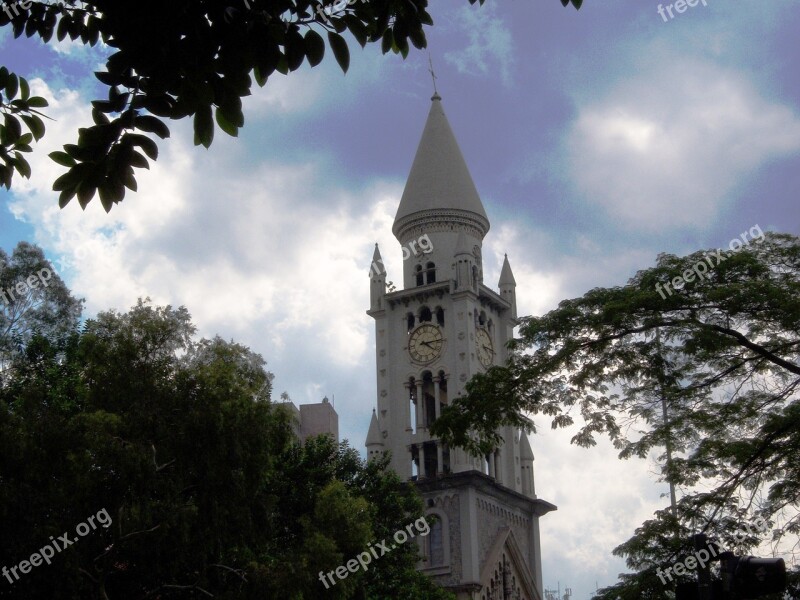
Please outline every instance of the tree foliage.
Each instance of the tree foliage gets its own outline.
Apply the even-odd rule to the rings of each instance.
[[[74,329],[80,316],[83,301],[74,298],[40,248],[27,242],[20,242],[10,256],[0,248],[0,369],[6,371],[12,356],[23,348],[36,333],[48,336],[59,336]]]
[[[10,189],[13,175],[15,171],[25,178],[29,178],[31,174],[31,167],[23,155],[32,151],[31,143],[44,137],[45,127],[42,117],[45,115],[36,109],[48,107],[47,99],[37,96],[31,96],[29,84],[26,79],[8,71],[7,67],[0,67],[0,112],[2,119],[0,126],[0,186]]]
[[[0,578],[0,598],[32,598],[114,600],[151,598],[290,599],[399,597],[444,600],[450,598],[415,570],[417,548],[409,543],[326,591],[317,572],[334,570],[364,550],[369,543],[403,527],[423,514],[421,502],[415,491],[377,463],[364,464],[355,451],[324,436],[299,445],[288,410],[270,401],[272,379],[260,357],[241,345],[218,338],[194,341],[195,330],[186,308],[156,307],[141,301],[127,313],[106,312],[65,334],[33,337],[15,357],[12,375],[0,391],[0,520],[3,530],[0,565],[15,566],[49,543],[105,508],[114,523],[91,533],[12,583]]]
[[[210,147],[217,127],[234,138],[244,123],[241,99],[250,94],[253,80],[262,88],[275,72],[287,75],[307,61],[312,68],[321,63],[328,47],[342,70],[347,72],[351,54],[344,34],[349,33],[360,46],[380,42],[384,54],[390,51],[407,56],[411,45],[423,49],[426,45],[424,25],[433,25],[425,0],[172,0],[165,2],[158,0],[63,0],[57,3],[36,0],[8,3],[0,14],[0,26],[11,26],[14,36],[38,37],[47,43],[68,38],[92,46],[101,42],[111,49],[104,70],[94,74],[108,90],[107,98],[92,101],[93,124],[79,129],[77,143],[65,145],[63,150],[51,153],[51,158],[68,170],[53,183],[62,207],[76,197],[83,208],[97,195],[106,211],[125,198],[126,189],[137,191],[134,168],[145,168],[159,156],[156,138],[165,139],[171,134],[165,121],[193,118],[194,144]],[[31,169],[20,154],[30,150],[30,142],[44,135],[44,126],[36,109],[47,105],[40,97],[27,97],[27,84],[15,74],[0,69],[0,111],[7,113],[0,135],[0,184],[10,188],[13,171],[29,177]],[[31,133],[22,133],[14,114],[20,112]],[[583,0],[561,0],[562,4],[579,8]],[[17,81],[23,94],[16,100]],[[486,0],[468,0],[472,5]]]
[[[638,272],[625,286],[593,289],[580,298],[562,301],[558,308],[541,317],[523,318],[508,364],[478,375],[468,383],[466,394],[447,407],[431,430],[452,444],[482,453],[498,443],[498,428],[504,423],[533,428],[528,414],[550,416],[552,428],[572,426],[578,414],[582,421],[571,443],[586,447],[596,444],[596,435],[607,435],[623,458],[656,456],[663,463],[662,477],[683,491],[675,511],[663,510],[637,530],[635,537],[615,550],[637,571],[606,597],[637,598],[663,597],[664,585],[655,578],[655,568],[669,566],[682,555],[690,555],[690,534],[705,531],[727,549],[748,550],[767,538],[797,554],[800,529],[800,290],[800,239],[791,235],[769,233],[736,251],[706,250],[682,257],[662,253],[655,267]],[[770,524],[770,531],[758,532],[751,525],[758,516]],[[669,448],[675,456],[668,465],[662,450]]]

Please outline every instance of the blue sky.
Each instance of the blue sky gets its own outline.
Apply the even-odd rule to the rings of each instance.
[[[685,254],[701,248],[722,247],[750,227],[800,234],[800,72],[797,67],[798,0],[708,0],[664,23],[653,0],[587,0],[579,13],[555,0],[488,1],[482,8],[461,0],[435,0],[428,40],[443,104],[493,225],[483,245],[488,282],[496,282],[505,251],[514,269],[520,313],[538,315],[596,286],[623,285],[637,270],[652,266],[659,251]],[[378,241],[390,276],[399,277],[402,255],[390,228],[428,111],[432,89],[427,53],[413,50],[407,60],[352,46],[351,70],[344,76],[329,55],[321,66],[274,78],[245,101],[246,127],[236,141],[218,131],[210,151],[193,147],[188,123],[171,124],[172,136],[150,172],[139,172],[139,190],[106,215],[96,200],[84,213],[75,202],[62,211],[49,187],[61,171],[45,154],[75,140],[77,127],[90,123],[88,104],[99,92],[90,73],[103,65],[104,50],[12,39],[5,30],[0,35],[1,63],[25,76],[52,102],[47,136],[35,150],[32,180],[16,180],[13,193],[0,192],[0,239],[7,252],[22,238],[41,245],[76,294],[87,299],[86,316],[111,308],[126,310],[142,295],[160,304],[187,305],[202,334],[234,338],[263,355],[275,377],[276,394],[286,389],[297,404],[335,396],[341,434],[361,450],[375,398],[374,345],[367,276],[374,243]],[[614,581],[625,565],[610,552],[665,503],[654,460],[620,462],[606,443],[588,451],[569,446],[570,432],[551,432],[544,422],[534,438],[537,494],[560,507],[541,521],[545,587],[571,586],[577,600]]]

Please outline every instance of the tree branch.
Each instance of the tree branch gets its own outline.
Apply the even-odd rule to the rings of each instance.
[[[762,346],[751,341],[741,333],[733,329],[716,325],[711,325],[698,322],[696,323],[702,327],[709,328],[734,338],[742,345],[763,357],[769,361],[797,375],[800,375],[800,366],[796,365],[777,356]]]

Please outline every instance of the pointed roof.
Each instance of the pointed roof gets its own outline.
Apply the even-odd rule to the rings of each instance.
[[[520,431],[520,459],[534,461],[534,455],[527,435],[525,431]]]
[[[488,231],[489,225],[487,216],[458,144],[443,109],[440,96],[436,93],[432,98],[432,103],[427,120],[406,184],[395,219],[394,229],[396,234],[401,226],[401,222],[411,215],[430,210],[454,210],[472,212]]]
[[[380,428],[377,416],[375,409],[373,409],[372,416],[365,445],[368,447],[372,445],[384,445],[380,434]]]
[[[386,272],[379,249],[378,245],[376,242],[370,269],[370,276],[374,275],[385,275]]]
[[[506,253],[500,276],[499,282],[498,286],[508,285],[512,285],[516,286],[516,284]]]

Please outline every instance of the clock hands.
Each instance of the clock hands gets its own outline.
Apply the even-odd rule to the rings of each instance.
[[[411,334],[408,344],[408,349],[411,355],[412,359],[418,362],[427,362],[439,356],[444,343],[441,332],[434,326],[425,322]]]

